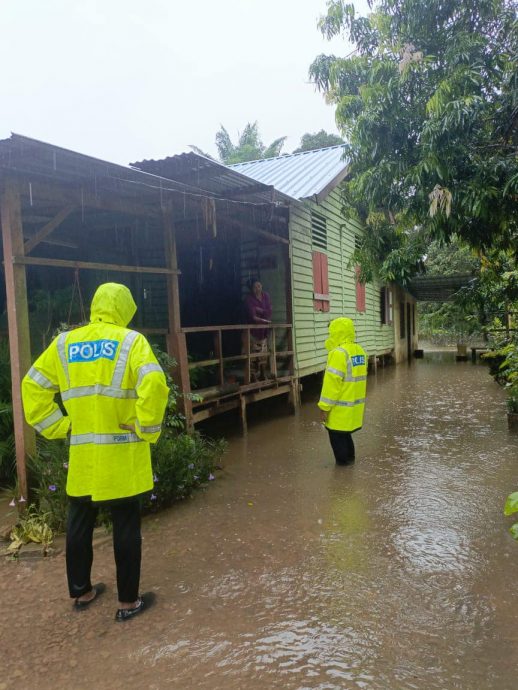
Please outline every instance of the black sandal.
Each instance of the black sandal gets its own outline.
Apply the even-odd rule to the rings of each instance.
[[[92,590],[95,594],[93,598],[89,600],[85,601],[81,601],[77,599],[74,602],[74,609],[78,611],[84,610],[90,606],[98,597],[106,591],[106,585],[103,583],[98,583],[92,587]]]
[[[115,618],[117,622],[124,622],[138,615],[152,606],[156,600],[156,594],[152,592],[148,592],[139,596],[137,606],[129,609],[118,609]]]

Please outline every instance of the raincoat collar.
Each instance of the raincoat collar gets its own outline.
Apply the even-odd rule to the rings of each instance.
[[[325,346],[328,352],[342,344],[351,343],[355,343],[355,331],[353,322],[351,319],[344,317],[339,317],[339,318],[332,320],[329,326],[329,338],[325,341]]]
[[[91,322],[102,322],[109,323],[124,327],[128,325],[135,313],[137,308],[130,291],[127,287],[121,284],[113,283],[100,284],[95,293],[91,305]]]

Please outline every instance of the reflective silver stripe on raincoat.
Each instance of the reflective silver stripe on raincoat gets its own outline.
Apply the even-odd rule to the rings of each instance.
[[[40,386],[47,389],[52,389],[57,391],[59,389],[57,385],[55,385],[46,377],[43,374],[33,367],[31,367],[27,375]]]
[[[108,444],[115,444],[141,442],[143,441],[136,434],[132,433],[108,434],[101,434],[87,433],[85,434],[81,434],[71,435],[70,440],[70,445],[97,444],[95,445]]]
[[[69,400],[73,398],[77,398],[95,395],[123,399],[137,398],[137,392],[133,389],[125,389],[115,388],[111,386],[106,386],[102,384],[95,384],[95,385],[75,387],[62,392],[61,396],[63,401]]]
[[[115,368],[113,374],[111,385],[114,388],[121,388],[122,382],[128,361],[129,352],[133,343],[139,334],[135,331],[130,331],[125,337],[122,343]]]
[[[70,384],[70,380],[69,376],[68,365],[66,356],[65,343],[67,333],[63,332],[58,336],[57,343],[57,349],[58,353],[65,375],[68,387]]]
[[[319,401],[330,405],[337,406],[352,407],[360,404],[364,404],[366,400],[365,398],[359,399],[352,401],[347,401],[335,400],[324,397],[321,397]]]
[[[343,379],[347,378],[346,377],[346,373],[332,367],[327,367],[326,370],[328,372],[336,375]]]
[[[143,378],[148,374],[154,372],[163,373],[163,369],[159,364],[155,363],[146,364],[141,366],[138,371],[138,376],[135,388],[138,389],[141,383]]]
[[[58,408],[50,415],[38,423],[34,424],[34,428],[39,432],[41,432],[51,426],[57,422],[62,419],[63,415],[60,409]]]
[[[160,432],[162,427],[161,428],[161,424],[152,426],[141,426],[137,420],[136,425],[141,432],[143,433],[147,433],[151,434]]]

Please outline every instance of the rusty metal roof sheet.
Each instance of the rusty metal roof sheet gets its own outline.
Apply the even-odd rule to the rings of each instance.
[[[301,199],[314,198],[319,201],[330,193],[335,186],[347,175],[348,161],[345,155],[345,145],[338,145],[320,149],[231,165],[228,167],[265,184],[272,185],[278,190],[295,199]]]
[[[270,203],[276,201],[290,201],[282,197],[286,196],[277,192],[271,184],[256,181],[249,176],[222,164],[222,163],[193,152],[189,152],[168,157],[158,160],[144,160],[130,164],[134,168],[172,180],[193,185],[211,194],[232,199],[246,199],[260,203]]]

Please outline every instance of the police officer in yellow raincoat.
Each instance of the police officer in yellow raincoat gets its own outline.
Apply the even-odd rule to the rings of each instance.
[[[85,609],[105,588],[102,583],[92,586],[90,575],[93,558],[92,536],[99,504],[107,505],[111,509],[119,604],[116,619],[124,622],[152,604],[153,594],[138,595],[141,568],[140,497],[154,488],[149,444],[158,440],[169,392],[164,373],[144,335],[126,328],[136,312],[136,306],[128,288],[122,284],[107,283],[99,286],[92,301],[90,324],[60,334],[34,363],[22,382],[23,403],[27,422],[48,439],[70,438],[70,452],[66,491],[69,497],[66,556],[69,591],[77,610]],[[59,392],[66,415],[54,398]]]
[[[367,367],[367,357],[363,348],[355,342],[355,329],[351,318],[340,317],[330,322],[329,329],[329,336],[325,344],[329,354],[325,371],[321,394],[318,406],[322,412],[322,419],[328,431],[331,444],[337,465],[345,465],[355,461],[355,450],[352,433],[362,428],[366,393]]]

